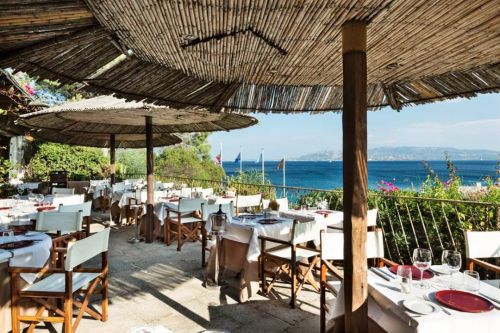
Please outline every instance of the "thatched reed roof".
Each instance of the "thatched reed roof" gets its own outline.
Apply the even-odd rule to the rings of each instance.
[[[22,0],[23,4],[1,14],[8,22],[21,14],[24,19],[17,19],[15,29],[0,22],[0,29],[8,28],[0,40],[13,41],[8,48],[0,49],[0,65],[9,65],[41,76],[85,83],[88,91],[99,93],[115,93],[119,96],[178,107],[223,109],[240,112],[290,112],[339,110],[342,106],[341,26],[347,20],[354,19],[368,21],[368,105],[374,108],[389,105],[396,109],[408,104],[429,102],[454,97],[472,97],[477,93],[498,92],[500,87],[500,7],[497,0],[454,1],[398,0],[330,1],[326,0],[306,1],[273,0],[265,1],[208,1],[204,2],[127,0],[118,2],[97,0],[87,0],[88,7],[80,1],[51,2],[46,10],[34,14],[38,1]],[[107,71],[94,75],[102,66],[129,49],[134,53]],[[53,20],[63,23],[59,34],[49,38],[41,27],[55,31]],[[58,17],[59,5],[66,9]],[[7,0],[10,4],[22,1]],[[36,17],[35,24],[29,21]]]
[[[110,135],[106,134],[88,134],[72,132],[65,132],[63,133],[51,130],[39,130],[32,133],[35,138],[40,140],[65,144],[83,146],[107,148],[110,148]],[[144,134],[119,134],[115,136],[115,148],[146,148],[146,140]],[[182,139],[176,135],[161,133],[155,133],[153,136],[153,147],[161,147],[173,145],[181,143]]]
[[[29,114],[21,115],[19,121],[24,126],[52,131],[79,133],[94,134],[145,134],[145,116],[151,116],[153,124],[153,133],[173,133],[196,132],[227,131],[251,126],[259,123],[256,119],[248,116],[223,112],[212,112],[196,109],[173,109],[167,106],[154,105],[143,102],[130,102],[111,96],[99,96],[93,98],[64,104]]]

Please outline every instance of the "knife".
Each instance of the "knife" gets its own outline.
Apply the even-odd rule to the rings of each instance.
[[[391,279],[396,279],[396,275],[386,269],[382,268],[376,268],[378,271],[387,276]]]
[[[384,274],[378,271],[374,268],[373,267],[369,269],[371,270],[371,271],[380,277],[387,281],[391,281],[391,279]]]

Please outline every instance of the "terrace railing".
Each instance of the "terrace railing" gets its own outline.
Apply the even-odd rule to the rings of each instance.
[[[383,230],[386,254],[391,260],[402,263],[410,263],[413,249],[417,247],[429,248],[433,254],[434,262],[440,263],[441,254],[444,249],[458,250],[465,255],[463,230],[500,230],[500,203],[474,201],[442,199],[421,197],[416,193],[412,196],[401,195],[396,192],[389,194],[378,191],[370,191],[368,197],[369,209],[378,208],[378,214],[377,225]],[[262,193],[266,198],[287,196],[292,206],[298,208],[302,206],[313,207],[323,204],[334,210],[342,210],[342,190],[331,190],[262,184],[252,184],[230,180],[212,180],[170,176],[156,177],[163,182],[173,182],[179,186],[183,184],[189,187],[213,187],[215,192],[221,192],[230,189],[242,194]],[[130,178],[140,178],[137,174]]]

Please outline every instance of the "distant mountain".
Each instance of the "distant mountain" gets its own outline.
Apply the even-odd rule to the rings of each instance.
[[[500,158],[500,151],[485,150],[479,149],[461,149],[441,147],[380,147],[368,149],[368,159],[374,161],[400,161],[423,160],[443,160],[447,152],[452,160],[496,160]],[[323,150],[323,151],[306,154],[289,160],[306,161],[333,161],[342,160],[342,151]]]

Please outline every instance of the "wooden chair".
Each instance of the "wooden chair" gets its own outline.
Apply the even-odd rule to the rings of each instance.
[[[64,260],[64,250],[67,246],[69,241],[75,239],[79,239],[83,237],[82,233],[83,211],[71,212],[45,211],[47,212],[39,212],[37,215],[35,230],[49,233],[52,237],[52,242],[51,261],[55,267],[62,267]]]
[[[165,240],[167,247],[172,243],[171,236],[172,234],[176,235],[177,241],[177,250],[180,251],[182,246],[186,240],[191,240],[195,241],[198,240],[198,233],[202,220],[200,215],[196,216],[201,209],[201,204],[207,202],[203,199],[195,199],[180,198],[177,209],[173,209],[167,208],[167,213],[165,229]]]
[[[479,259],[492,258],[500,258],[500,231],[468,231],[464,231],[466,250],[467,266],[469,270],[474,270],[475,264],[487,270],[496,274],[500,274],[500,266],[495,265]],[[482,281],[500,289],[500,279],[488,279]]]
[[[51,194],[54,195],[58,194],[67,195],[74,195],[75,189],[73,188],[61,188],[53,187],[51,191]]]
[[[82,211],[84,229],[87,237],[90,235],[90,225],[93,223],[103,223],[103,221],[99,219],[94,219],[91,215],[92,202],[88,201],[80,204],[68,205],[59,205],[59,212],[77,212]]]
[[[237,195],[236,198],[236,207],[235,211],[236,215],[240,215],[242,213],[241,210],[244,210],[250,212],[255,212],[255,210],[261,207],[262,201],[262,194],[258,194],[254,195]]]
[[[315,239],[319,236],[319,229],[315,221],[301,222],[294,220],[290,237],[288,241],[263,236],[259,236],[261,243],[261,254],[259,258],[259,262],[260,266],[259,273],[261,280],[261,290],[264,295],[268,294],[272,289],[276,280],[284,273],[290,277],[291,281],[291,297],[290,306],[295,309],[295,304],[296,298],[306,280],[319,290],[314,282],[310,277],[311,272],[319,260],[319,253],[316,249],[308,248],[298,244],[306,243]],[[278,266],[278,270],[266,270],[266,262],[272,262],[274,267]],[[268,250],[266,248],[266,241],[281,244]],[[302,277],[299,282],[300,265],[306,267],[305,273],[302,271]],[[268,274],[273,276],[271,283],[267,286],[266,275]]]
[[[108,258],[107,254],[110,229],[106,228],[102,231],[84,239],[76,241],[67,251],[67,258],[63,268],[40,268],[10,267],[9,271],[11,275],[12,333],[20,333],[20,322],[29,323],[28,332],[33,332],[37,323],[42,322],[58,322],[64,324],[64,333],[75,333],[81,319],[85,313],[97,320],[106,321],[108,316]],[[20,302],[25,299],[30,299],[39,306],[35,314],[29,316],[20,314]],[[20,273],[35,273],[41,276],[40,280],[22,289],[20,287]],[[82,264],[100,253],[102,257],[102,263],[100,268],[81,268]],[[94,294],[101,294],[101,313],[89,307],[90,297]],[[73,310],[75,306],[79,310],[73,322]],[[83,301],[76,297],[83,295]],[[44,311],[48,311],[48,316],[44,315]],[[100,285],[100,290],[96,289]]]
[[[207,204],[201,204],[201,214],[202,218],[201,225],[202,247],[202,267],[206,267],[206,255],[205,251],[210,251],[213,244],[209,241],[211,240],[211,236],[210,236],[205,228],[206,223],[211,214],[219,211],[219,205],[222,210],[230,219],[234,214],[234,207],[232,201],[231,203],[221,204],[222,205],[216,204],[211,205]]]
[[[343,277],[343,272],[338,268],[333,265],[332,261],[342,261],[344,258],[344,234],[339,232],[329,232],[321,231],[321,241],[320,250],[321,254],[320,295],[320,329],[321,333],[326,332],[326,311],[328,310],[326,304],[326,291],[328,290],[337,296]],[[371,258],[376,260],[376,265],[382,267],[387,264],[391,266],[397,264],[388,259],[384,258],[383,235],[381,230],[367,232],[367,240],[366,244],[367,258]],[[326,279],[331,276],[334,279]]]
[[[71,205],[84,203],[85,196],[83,194],[81,195],[55,195],[53,200],[52,205],[57,207],[61,205]]]
[[[288,198],[284,197],[285,198],[279,198],[275,199],[279,206],[279,210],[280,212],[289,210],[289,205]],[[262,201],[262,205],[263,209],[267,209],[271,200],[269,199],[263,199]]]

